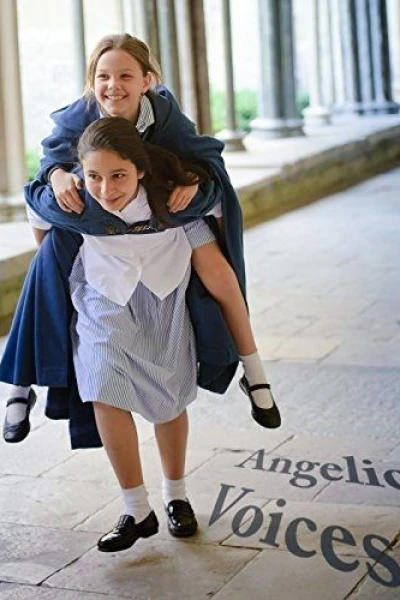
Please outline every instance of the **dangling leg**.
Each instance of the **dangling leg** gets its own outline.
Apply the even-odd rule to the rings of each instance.
[[[30,429],[30,419],[29,421],[30,412],[36,401],[36,394],[30,386],[22,386],[10,385],[9,396],[6,405],[6,412],[3,427],[3,437],[6,442],[11,443],[17,443],[23,441],[29,433]]]
[[[185,475],[185,464],[188,433],[188,420],[186,410],[176,418],[165,423],[155,425],[155,433],[162,465],[163,476],[162,485],[162,497],[168,519],[168,529],[172,536],[179,537],[188,537],[195,534],[198,526],[197,521],[189,501],[186,496]]]
[[[238,353],[244,367],[245,377],[242,387],[251,398],[253,406],[253,417],[255,411],[259,418],[254,417],[261,424],[268,427],[277,427],[276,414],[277,410],[260,357],[257,350],[245,302],[235,273],[225,258],[216,242],[212,242],[192,250],[192,265],[206,288],[219,304],[229,329],[235,342]],[[274,418],[271,422],[272,413],[265,411],[274,410]],[[258,407],[262,411],[257,411]]]
[[[132,546],[140,537],[144,538],[152,536],[158,532],[158,522],[154,512],[149,505],[147,492],[144,485],[136,426],[130,412],[95,401],[94,406],[96,421],[100,436],[111,464],[119,482],[125,505],[125,513],[120,518],[113,530],[100,538],[98,545],[99,551],[110,552],[123,550]]]

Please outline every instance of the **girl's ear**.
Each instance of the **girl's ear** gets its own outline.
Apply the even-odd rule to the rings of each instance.
[[[139,170],[137,176],[140,181],[141,178],[142,180],[145,175],[145,171],[143,170],[140,171]]]
[[[149,71],[146,76],[145,75],[143,84],[144,83],[142,92],[143,94],[147,92],[152,82],[152,75]]]

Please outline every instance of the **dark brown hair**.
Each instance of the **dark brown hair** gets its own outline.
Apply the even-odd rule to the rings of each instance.
[[[167,203],[172,190],[177,186],[189,186],[209,179],[207,172],[198,164],[181,160],[174,154],[160,147],[143,141],[132,122],[120,117],[105,117],[91,123],[85,130],[78,143],[78,156],[81,163],[87,153],[98,150],[109,150],[126,160],[130,160],[139,171],[144,171],[145,175],[141,182],[146,190],[149,205],[159,224],[164,225],[171,225],[172,221],[168,213]]]
[[[152,55],[150,50],[146,43],[141,40],[126,33],[103,36],[92,52],[89,59],[86,76],[86,81],[84,95],[88,97],[93,93],[95,77],[98,62],[102,55],[111,50],[119,49],[127,53],[139,63],[144,77],[149,73],[152,74],[156,83],[161,83],[161,70],[159,64]]]

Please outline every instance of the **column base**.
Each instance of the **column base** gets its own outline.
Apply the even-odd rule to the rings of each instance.
[[[305,126],[323,126],[331,124],[331,114],[329,110],[325,107],[316,105],[317,106],[311,106],[303,110],[302,113],[305,120]]]
[[[303,125],[302,119],[273,119],[257,118],[250,122],[250,126],[251,130],[250,135],[258,138],[267,139],[272,139],[304,136]]]
[[[377,100],[373,102],[373,111],[377,114],[395,114],[399,113],[400,108],[399,104],[391,100],[383,100],[381,101]]]
[[[246,151],[243,141],[244,136],[246,135],[245,132],[240,130],[225,129],[216,133],[215,137],[225,143],[225,151],[233,152],[236,151]]]
[[[349,102],[334,106],[334,112],[339,114],[353,113],[361,117],[366,115],[389,114],[397,114],[400,110],[400,105],[394,101],[390,100],[384,100],[380,101],[374,100],[375,101],[363,102],[355,102],[351,103]]]

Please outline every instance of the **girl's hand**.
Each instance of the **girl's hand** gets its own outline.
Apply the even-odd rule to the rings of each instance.
[[[83,203],[78,194],[77,189],[83,188],[83,183],[78,175],[66,172],[62,169],[56,169],[51,175],[50,180],[58,205],[64,212],[73,212],[79,214],[83,212]]]
[[[198,190],[198,183],[190,186],[179,186],[174,189],[169,198],[168,204],[168,208],[171,213],[179,212],[187,207],[193,198],[196,194]]]

